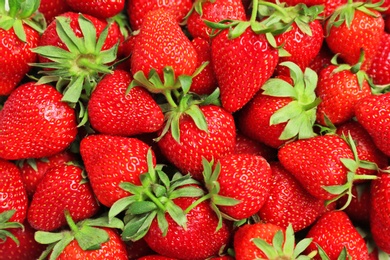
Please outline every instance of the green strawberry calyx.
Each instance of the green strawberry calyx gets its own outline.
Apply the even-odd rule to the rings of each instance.
[[[21,223],[17,222],[8,222],[15,213],[17,211],[13,209],[12,210],[8,210],[1,213],[0,214],[0,244],[4,242],[9,238],[13,240],[18,246],[19,244],[19,240],[7,229],[17,229],[19,228],[24,229],[24,227]]]
[[[282,259],[294,259],[305,260],[312,259],[317,254],[317,250],[312,251],[307,255],[301,255],[306,248],[312,243],[312,238],[306,238],[299,241],[297,245],[295,245],[295,236],[293,228],[291,224],[289,224],[285,232],[285,236],[281,230],[277,231],[272,240],[272,244],[267,243],[266,241],[260,238],[253,238],[252,241],[267,257],[267,259],[273,260]]]
[[[327,18],[325,31],[328,36],[332,27],[338,27],[345,24],[349,29],[351,25],[354,18],[355,12],[357,10],[362,12],[373,17],[379,16],[371,10],[375,10],[381,12],[385,11],[387,8],[381,7],[384,2],[384,0],[374,3],[370,1],[358,1],[348,0],[348,2],[336,8],[336,10]]]
[[[347,248],[344,246],[339,255],[337,258],[337,260],[352,260],[352,258],[348,252]],[[326,253],[321,246],[317,243],[315,243],[317,248],[318,248],[318,254],[321,259],[322,260],[329,260],[331,259]]]
[[[102,244],[109,241],[109,236],[106,231],[101,228],[103,227],[123,230],[123,222],[117,218],[113,218],[108,221],[108,216],[104,216],[94,219],[86,219],[76,223],[72,219],[68,210],[64,210],[64,214],[70,229],[59,232],[36,231],[34,237],[37,242],[48,246],[45,251],[44,250],[38,260],[45,259],[50,255],[49,260],[55,260],[72,241],[76,240],[81,249],[85,251],[90,250],[99,250]]]
[[[270,118],[270,125],[274,125],[282,123],[287,123],[279,138],[281,140],[288,140],[296,138],[301,139],[306,139],[316,135],[313,129],[314,124],[316,120],[316,112],[317,106],[321,101],[317,96],[316,98],[315,90],[318,80],[317,74],[309,68],[306,68],[304,72],[293,62],[284,62],[279,65],[286,66],[290,69],[290,74],[294,84],[293,86],[284,80],[276,78],[269,79],[262,87],[263,93],[261,94],[277,97],[288,97],[293,100],[285,106],[276,111]]]
[[[141,185],[137,185],[127,182],[120,183],[120,187],[132,195],[120,199],[113,204],[108,213],[109,219],[113,218],[120,213],[125,211],[124,221],[125,225],[122,234],[122,239],[126,241],[136,241],[144,237],[148,231],[153,220],[157,219],[158,225],[164,237],[167,233],[169,225],[166,219],[166,213],[174,220],[176,224],[186,229],[187,220],[185,211],[173,202],[174,199],[182,197],[194,198],[203,196],[204,192],[199,183],[188,174],[184,175],[178,172],[174,173],[171,178],[163,170],[164,165],[153,166],[151,149],[147,154],[148,171],[140,175]]]
[[[22,25],[26,24],[41,34],[46,26],[46,23],[43,15],[37,12],[40,4],[40,0],[0,0],[0,28],[4,30],[8,30],[12,28],[17,36],[21,41],[26,42],[26,34]]]
[[[56,82],[56,89],[63,93],[62,101],[75,105],[84,94],[88,98],[102,77],[106,74],[112,73],[112,64],[116,58],[119,43],[107,50],[102,50],[104,44],[107,37],[109,28],[111,24],[109,22],[98,38],[95,25],[80,13],[78,21],[83,37],[77,37],[70,25],[70,19],[66,17],[60,16],[56,17],[56,30],[59,37],[68,50],[54,46],[40,46],[33,49],[34,52],[50,60],[50,62],[38,63],[34,63],[30,65],[44,69],[38,73],[45,74],[38,80],[37,84],[44,84],[52,82]]]

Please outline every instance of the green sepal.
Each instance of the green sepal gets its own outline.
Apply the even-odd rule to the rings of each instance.
[[[8,238],[12,239],[18,246],[19,244],[19,240],[14,236],[12,232],[11,232],[6,229],[15,229],[19,228],[23,230],[24,230],[24,225],[18,222],[9,222],[9,221],[15,213],[16,211],[15,209],[11,209],[0,213],[0,244],[6,240]]]
[[[106,242],[110,239],[106,231],[102,229],[89,226],[85,225],[84,225],[79,228],[78,232],[75,233],[74,236],[78,243],[80,247],[84,250],[96,250],[101,248],[101,244]]]
[[[126,223],[121,236],[124,241],[136,241],[140,239],[145,236],[149,229],[152,222],[156,216],[157,212],[155,211],[154,211],[140,215],[128,215],[129,221],[128,219]]]

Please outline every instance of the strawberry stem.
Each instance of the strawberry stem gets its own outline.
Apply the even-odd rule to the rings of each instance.
[[[251,14],[250,22],[251,24],[256,22],[257,17],[258,5],[259,5],[258,0],[253,0],[252,6],[253,6]]]
[[[164,212],[166,212],[166,208],[156,196],[148,189],[146,190],[144,190],[144,194],[154,202],[156,206]]]
[[[194,208],[200,204],[201,203],[209,199],[211,199],[212,195],[211,193],[208,193],[197,200],[189,206],[188,206],[184,212],[187,214]]]
[[[76,224],[73,220],[71,216],[69,211],[67,210],[64,211],[64,212],[66,220],[68,224],[68,225],[70,228],[74,233],[78,232],[79,229]]]

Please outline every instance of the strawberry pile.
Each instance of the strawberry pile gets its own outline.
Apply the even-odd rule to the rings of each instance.
[[[324,0],[245,1],[237,0],[184,0],[170,1],[120,0],[114,1],[92,0],[0,0],[0,198],[0,260],[61,259],[222,260],[277,259],[390,259],[390,1]]]

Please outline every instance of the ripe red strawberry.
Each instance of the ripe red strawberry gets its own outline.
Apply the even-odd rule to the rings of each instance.
[[[321,99],[321,103],[318,105],[317,112],[317,122],[323,125],[327,125],[324,118],[326,116],[333,124],[338,125],[347,121],[353,118],[355,114],[355,106],[358,101],[364,97],[371,95],[371,88],[368,82],[368,77],[366,73],[360,69],[360,62],[352,67],[345,64],[339,65],[334,65],[332,64],[320,71],[318,84],[316,90],[315,89],[317,96]]]
[[[124,9],[125,5],[125,0],[117,0],[108,2],[103,0],[91,0],[85,1],[69,0],[65,0],[66,4],[74,11],[93,16],[100,19],[105,19],[110,18],[120,13]]]
[[[40,0],[40,4],[38,10],[38,11],[44,15],[47,24],[50,24],[55,18],[55,17],[67,12],[71,11],[71,7],[67,4],[66,0]]]
[[[347,3],[339,7],[326,22],[325,26],[327,35],[325,39],[329,47],[333,53],[340,53],[340,57],[347,63],[351,65],[356,64],[359,60],[361,49],[363,49],[365,54],[365,58],[362,64],[362,70],[365,70],[369,68],[380,44],[381,38],[384,31],[384,20],[378,8],[381,3],[372,3],[354,2],[350,0]]]
[[[0,159],[0,198],[0,213],[11,210],[15,210],[15,212],[12,216],[9,221],[23,223],[26,218],[28,202],[26,191],[23,182],[22,182],[20,169],[12,162]]]
[[[236,144],[234,152],[236,154],[247,154],[258,155],[264,157],[268,162],[277,160],[277,149],[272,148],[262,143],[256,141],[247,137],[238,131],[236,134]]]
[[[217,226],[219,221],[215,213],[212,209],[207,201],[203,201],[191,209],[186,215],[187,220],[186,224],[186,228],[181,227],[173,220],[171,216],[166,216],[168,227],[166,235],[164,237],[155,217],[149,229],[144,238],[150,247],[156,252],[162,255],[174,258],[199,259],[206,259],[209,257],[217,255],[221,248],[229,243],[232,232],[230,223],[224,221],[221,228],[216,231]],[[197,198],[177,198],[172,201],[179,207],[184,210],[191,206],[195,202]]]
[[[390,177],[387,173],[379,174],[378,179],[372,181],[370,191],[370,202],[371,204],[369,209],[370,227],[371,234],[373,239],[379,248],[390,255],[390,246],[389,242],[390,236],[389,237],[390,225],[389,211],[390,199],[389,189],[390,185]],[[389,167],[386,168],[388,171]]]
[[[62,152],[46,158],[37,159],[33,159],[23,160],[19,166],[21,170],[21,176],[26,189],[27,194],[30,199],[34,193],[37,186],[45,174],[49,169],[58,165],[64,164],[75,160],[75,156],[70,152],[66,150],[66,151]]]
[[[209,39],[212,29],[207,26],[203,21],[206,20],[212,22],[219,22],[226,19],[239,20],[246,20],[246,14],[244,6],[241,0],[217,0],[211,1],[195,0],[192,9],[189,14],[187,20],[187,26],[188,30],[193,38],[200,37],[205,39]]]
[[[291,72],[292,78],[285,79],[286,75],[280,78],[270,78],[262,87],[262,91],[259,91],[239,113],[238,121],[238,127],[243,134],[251,138],[274,148],[278,148],[285,143],[294,139],[304,139],[314,136],[313,126],[315,121],[316,106],[318,105],[319,101],[314,92],[317,81],[317,76],[312,70],[308,68],[303,72],[296,64],[290,62],[286,62],[281,64],[287,66]],[[291,84],[286,81],[291,81]]]
[[[317,243],[330,258],[326,258],[332,260],[340,259],[338,258],[344,247],[345,247],[348,255],[352,259],[368,259],[368,250],[365,241],[354,226],[344,211],[331,211],[324,214],[310,229],[305,237],[314,239],[307,249],[307,253],[317,249]],[[313,259],[321,259],[318,253]]]
[[[141,260],[176,260],[176,258],[173,258],[160,255],[152,254],[154,255],[149,255],[138,258],[136,259]]]
[[[212,60],[216,76],[221,93],[221,99],[222,105],[228,112],[235,112],[240,109],[251,100],[253,96],[257,93],[265,82],[271,77],[278,62],[278,51],[269,44],[264,34],[256,34],[249,27],[238,38],[230,39],[228,35],[228,30],[224,30],[212,39]]]
[[[158,141],[158,145],[163,155],[184,174],[190,173],[196,180],[202,180],[202,160],[203,156],[207,161],[216,160],[233,153],[235,145],[236,130],[233,116],[221,107],[214,105],[206,105],[198,107],[204,115],[207,126],[207,131],[199,129],[192,117],[188,114],[182,115],[179,120],[179,139],[176,135],[176,129],[170,130]]]
[[[278,161],[270,163],[272,171],[270,190],[268,198],[258,213],[261,220],[268,223],[272,223],[286,229],[290,223],[295,231],[299,231],[313,224],[317,219],[325,210],[325,205],[324,200],[318,199],[308,193],[294,177]]]
[[[119,184],[123,182],[129,182],[138,185],[140,184],[139,176],[147,171],[147,153],[149,146],[138,139],[134,138],[98,134],[96,135],[90,135],[82,139],[80,145],[80,152],[89,179],[94,192],[99,202],[110,208],[114,202],[128,195],[128,193],[120,188]],[[155,159],[153,155],[153,163],[155,163]]]
[[[389,84],[390,82],[390,67],[389,62],[390,58],[390,34],[388,33],[384,33],[381,39],[381,43],[373,59],[371,66],[367,69],[367,74],[371,77],[374,84],[382,85]]]
[[[37,56],[31,49],[38,46],[39,36],[40,30],[38,25],[33,20],[33,16],[39,5],[39,1],[35,0],[27,0],[29,1],[19,2],[19,1],[7,3],[8,9],[5,7],[1,8],[0,15],[2,17],[2,21],[0,24],[0,48],[2,58],[0,62],[1,71],[0,76],[0,95],[9,95],[18,85],[30,70],[30,63],[36,62]]]
[[[128,72],[120,70],[116,70],[111,74],[106,75],[97,85],[90,98],[88,105],[88,117],[93,129],[100,133],[105,134],[125,136],[131,136],[144,133],[156,132],[161,128],[164,122],[164,116],[159,106],[147,90],[140,87],[132,88],[127,95],[126,90],[132,79]]]
[[[2,115],[0,118],[0,158],[13,160],[18,159],[47,157],[58,153],[64,150],[75,140],[77,132],[75,112],[68,104],[61,101],[63,95],[50,85],[38,85],[33,82],[28,82],[15,89],[6,101],[2,110]]]
[[[223,213],[234,219],[239,220],[248,218],[256,214],[261,208],[267,199],[269,194],[270,186],[271,169],[268,163],[263,157],[254,155],[242,154],[232,154],[224,157],[215,162],[209,163],[205,159],[203,163],[204,167],[203,173],[205,185],[211,197],[211,202]]]
[[[362,99],[356,104],[355,111],[355,115],[359,123],[367,130],[378,149],[379,149],[388,156],[390,156],[390,143],[388,137],[390,130],[390,119],[388,115],[390,110],[390,92],[385,94],[375,95],[371,95]]]
[[[63,211],[68,210],[73,218],[78,221],[91,217],[97,213],[100,208],[90,185],[83,177],[83,171],[80,167],[72,165],[62,164],[48,170],[38,185],[36,191],[33,196],[30,206],[27,213],[27,218],[30,225],[37,230],[52,231],[65,226],[67,222]]]
[[[181,22],[192,6],[192,0],[180,0],[170,1],[148,0],[128,0],[126,9],[131,27],[134,31],[139,30],[142,24],[145,19],[145,15],[150,11],[155,10],[159,8],[167,8],[172,10],[174,15],[174,19],[179,23]]]
[[[308,6],[322,5],[324,6],[324,10],[322,14],[322,16],[326,17],[333,13],[334,10],[339,6],[343,4],[347,3],[347,0],[283,0],[278,2],[282,3],[286,3],[289,6],[295,6],[302,3]],[[271,1],[274,2],[276,1]]]
[[[209,42],[205,39],[200,37],[196,37],[191,41],[197,53],[198,59],[197,66],[195,67],[200,67],[204,62],[208,62],[208,64],[198,75],[194,77],[190,89],[190,91],[200,95],[211,94],[217,87],[217,83],[212,63],[211,56],[211,46]]]
[[[23,227],[6,229],[9,232],[13,235],[17,242],[9,237],[2,241],[2,230],[0,230],[0,260],[17,260],[34,259],[38,259],[41,254],[45,249],[45,246],[36,242],[34,238],[34,234],[36,230],[29,225],[27,221],[23,222]]]
[[[312,60],[308,67],[315,71],[319,76],[320,71],[330,65],[331,65],[331,60],[334,55],[329,49],[325,42],[323,42],[323,44],[319,52],[316,57]]]
[[[150,255],[155,253],[147,244],[145,240],[143,238],[136,241],[126,241],[126,245],[127,255],[129,260],[142,259],[142,257]]]
[[[281,163],[302,185],[309,193],[319,199],[327,200],[335,198],[337,195],[330,193],[323,188],[327,186],[343,185],[347,183],[348,168],[342,163],[341,159],[344,158],[353,160],[354,156],[350,147],[342,138],[336,135],[325,135],[301,140],[297,140],[286,144],[279,149],[278,153],[278,157]]]

